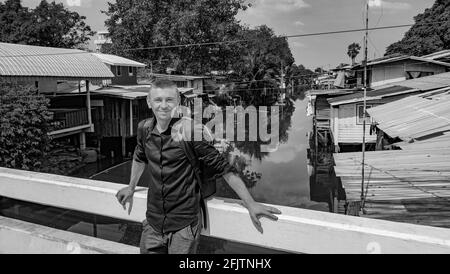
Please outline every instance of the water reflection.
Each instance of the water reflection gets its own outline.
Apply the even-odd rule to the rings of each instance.
[[[261,142],[240,142],[232,143],[229,149],[225,152],[231,161],[240,172],[255,199],[260,202],[325,211],[329,211],[328,203],[318,203],[311,200],[310,177],[307,166],[308,164],[308,155],[307,150],[309,141],[307,134],[312,129],[312,120],[306,117],[307,100],[304,100],[288,98],[285,105],[281,107],[280,114],[280,145],[276,151],[269,153],[263,153],[260,149]],[[235,194],[225,185],[220,187],[217,195],[228,198],[236,198]]]

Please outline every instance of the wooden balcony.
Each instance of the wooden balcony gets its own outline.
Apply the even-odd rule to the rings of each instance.
[[[79,109],[50,109],[51,112],[53,112],[53,120],[52,125],[54,130],[49,134],[53,136],[58,136],[70,134],[91,127],[88,117],[88,113],[86,108]]]

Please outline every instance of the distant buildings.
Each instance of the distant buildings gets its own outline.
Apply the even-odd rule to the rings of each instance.
[[[166,79],[174,81],[177,85],[178,88],[192,88],[194,93],[197,94],[201,94],[205,92],[206,81],[210,79],[211,79],[211,77],[203,76],[196,76],[182,75],[164,74],[160,74],[154,73],[153,72],[152,77],[156,79]]]
[[[98,32],[97,33],[97,37],[94,41],[95,49],[96,52],[101,52],[102,47],[106,44],[110,44],[112,43],[110,38],[108,37],[109,33],[108,31],[100,31]]]

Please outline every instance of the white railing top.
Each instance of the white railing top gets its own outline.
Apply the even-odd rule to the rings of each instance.
[[[235,200],[215,198],[208,201],[208,229],[201,232],[204,235],[284,251],[303,253],[450,253],[450,229],[422,226],[327,213],[296,208],[273,205],[282,211],[278,221],[274,221],[264,218],[260,220],[264,230],[262,234],[258,232],[251,222],[246,209]],[[145,218],[146,204],[146,188],[138,188],[135,196],[133,210],[129,216],[116,199],[115,194],[123,185],[106,182],[83,179],[47,174],[0,168],[0,196],[100,215],[137,222],[141,222]]]

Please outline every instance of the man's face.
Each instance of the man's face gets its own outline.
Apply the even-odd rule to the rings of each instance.
[[[155,115],[158,120],[163,121],[169,120],[172,118],[173,112],[177,106],[179,102],[178,101],[178,93],[176,88],[155,88],[152,89],[148,98],[148,105],[152,108]]]

